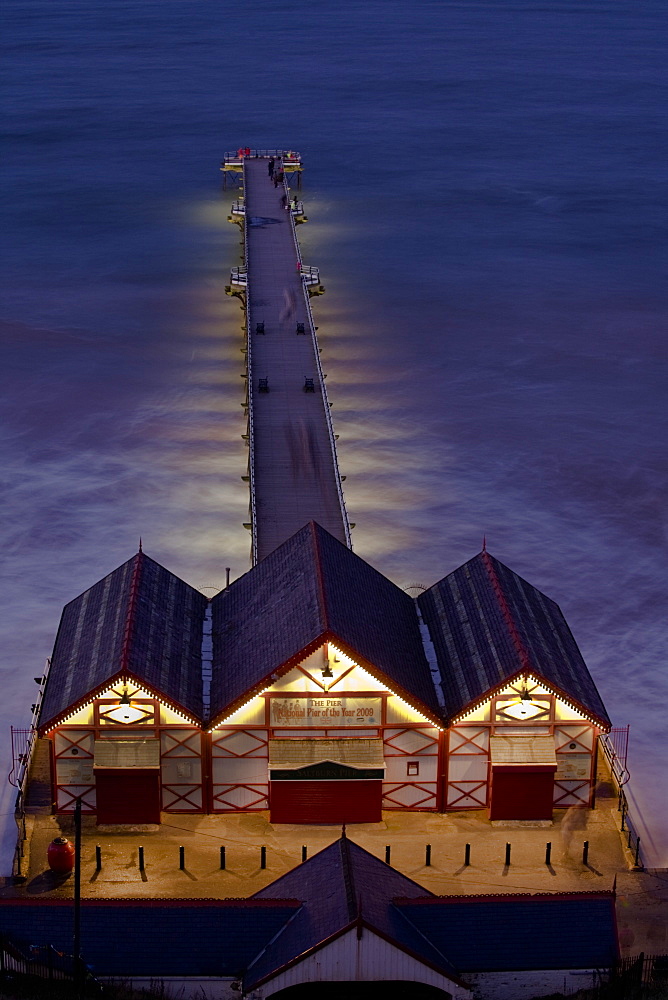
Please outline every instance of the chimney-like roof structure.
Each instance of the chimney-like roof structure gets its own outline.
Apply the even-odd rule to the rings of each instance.
[[[606,729],[610,724],[605,708],[572,634],[558,605],[484,550],[420,595],[417,601],[435,649],[448,716],[452,718],[513,677],[532,674],[584,708]]]
[[[51,665],[40,714],[40,732],[45,731],[116,680],[131,679],[200,721],[202,713],[201,653],[203,622],[208,601],[206,597],[155,562],[140,550],[136,555],[68,604],[64,609],[56,639]]]
[[[316,523],[311,522],[212,600],[213,626],[213,676],[211,690],[211,717],[213,722],[271,682],[270,678],[300,661],[326,641],[331,641],[367,669],[386,679],[389,686],[416,707],[438,718],[438,704],[421,637],[414,602],[410,597]]]

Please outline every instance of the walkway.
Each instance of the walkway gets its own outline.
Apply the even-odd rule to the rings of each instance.
[[[349,532],[343,503],[328,404],[319,363],[317,342],[306,288],[298,265],[302,263],[292,215],[281,204],[282,195],[290,193],[282,184],[277,187],[269,179],[267,158],[249,158],[244,161],[245,226],[246,242],[250,473],[254,563],[265,557],[312,519],[345,544],[349,544]]]

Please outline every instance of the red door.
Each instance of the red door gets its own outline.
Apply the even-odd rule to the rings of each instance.
[[[489,816],[490,820],[552,820],[555,767],[525,767],[516,765],[511,767],[493,767],[492,774],[491,802]]]
[[[375,822],[381,821],[381,780],[371,779],[350,780],[320,780],[270,781],[270,822],[275,823],[291,823],[332,824]]]
[[[160,824],[160,770],[156,768],[117,768],[95,768],[97,824]]]

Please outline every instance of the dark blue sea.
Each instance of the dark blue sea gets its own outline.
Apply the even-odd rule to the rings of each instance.
[[[249,0],[237,5],[206,0],[6,0],[4,16],[3,319],[3,637],[1,743],[8,749],[8,725],[25,725],[45,658],[50,654],[62,605],[135,553],[140,535],[148,554],[195,586],[219,587],[247,569],[249,556],[242,393],[241,312],[223,290],[240,252],[238,230],[225,221],[233,194],[221,191],[220,159],[237,146],[296,148],[305,157],[304,197],[311,222],[300,229],[305,262],[319,265],[327,292],[315,305],[356,551],[399,584],[431,584],[479,551],[482,545],[560,603],[615,723],[631,726],[631,788],[652,829],[645,835],[652,863],[668,863],[666,604],[666,385],[667,21],[665,0],[318,0]]]

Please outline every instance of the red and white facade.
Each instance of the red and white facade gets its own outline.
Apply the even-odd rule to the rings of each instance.
[[[602,725],[582,708],[537,677],[518,677],[457,717],[448,728],[398,695],[390,686],[331,643],[325,643],[207,731],[198,720],[191,719],[137,684],[118,681],[50,729],[55,812],[69,813],[80,796],[84,811],[97,814],[99,823],[160,822],[160,813],[233,813],[269,810],[273,822],[309,823],[372,822],[380,820],[382,810],[487,810],[491,819],[549,819],[553,809],[592,805],[596,770],[596,747]],[[535,747],[547,748],[547,758],[535,760]]]
[[[270,808],[274,822],[364,822],[380,820],[382,809],[438,809],[440,761],[443,729],[426,711],[420,712],[371,673],[329,642],[321,647],[211,729],[212,803],[213,812],[248,811]],[[291,757],[290,770],[284,765]]]

